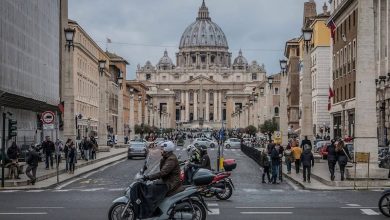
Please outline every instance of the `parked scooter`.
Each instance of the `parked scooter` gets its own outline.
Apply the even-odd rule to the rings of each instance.
[[[183,219],[194,220],[205,220],[207,214],[206,210],[209,211],[200,193],[200,189],[195,186],[191,187],[187,187],[182,191],[169,197],[166,197],[158,206],[151,216],[146,217],[157,220],[168,219],[178,219],[185,220]],[[108,220],[129,220],[146,219],[136,215],[135,206],[141,204],[143,198],[131,198],[130,195],[134,195],[133,187],[137,184],[147,184],[142,177],[147,168],[148,157],[145,161],[144,167],[141,170],[137,175],[135,180],[125,191],[124,195],[114,200],[112,205],[108,213]],[[211,178],[205,181],[212,182]]]
[[[235,188],[233,183],[230,177],[231,175],[231,171],[236,168],[236,164],[235,160],[229,159],[224,161],[225,172],[214,172],[210,170],[204,169],[196,169],[192,172],[192,176],[199,175],[208,175],[206,174],[213,175],[213,179],[211,183],[202,185],[202,190],[201,195],[207,198],[215,197],[221,200],[228,200],[232,195],[233,191]],[[182,183],[188,183],[188,179],[185,175],[184,169],[193,169],[186,166],[184,162],[181,163],[183,168],[181,171],[181,176],[180,176]],[[190,184],[193,185],[195,180],[191,178],[192,180]]]
[[[378,203],[379,209],[382,214],[387,217],[390,217],[390,190],[385,190],[380,198]]]

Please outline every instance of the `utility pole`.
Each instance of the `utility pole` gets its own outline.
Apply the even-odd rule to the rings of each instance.
[[[5,176],[4,174],[5,170],[5,149],[6,141],[5,132],[6,116],[6,112],[5,114],[4,109],[3,107],[2,119],[3,117],[2,136],[2,146],[1,150],[2,160],[2,174],[1,187],[4,188],[4,184]]]

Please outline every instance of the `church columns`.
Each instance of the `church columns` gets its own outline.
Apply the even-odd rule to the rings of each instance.
[[[186,91],[185,96],[185,101],[186,99],[185,106],[185,121],[188,122],[189,122],[189,113],[190,111],[189,106],[190,108],[189,101],[189,93],[190,92]]]
[[[181,95],[180,108],[180,121],[183,122],[185,121],[185,111],[183,107],[184,107],[185,103],[185,95],[184,91],[181,91]]]
[[[209,100],[209,91],[206,91],[206,104],[205,104],[206,106],[205,121],[209,121],[209,105],[210,107]]]
[[[216,122],[218,121],[218,97],[219,92],[215,91],[214,90],[213,97],[214,95],[214,100],[213,104],[214,108],[214,113],[213,118],[215,123]]]
[[[193,95],[194,99],[194,106],[193,104],[194,108],[194,114],[193,112],[194,116],[194,120],[198,120],[198,96],[197,91],[194,91],[194,97]]]
[[[222,119],[222,106],[223,104],[222,93],[220,90],[218,93],[218,121],[222,121],[223,117]]]

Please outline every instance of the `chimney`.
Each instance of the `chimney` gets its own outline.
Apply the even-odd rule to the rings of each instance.
[[[314,0],[309,0],[309,2],[305,2],[304,5],[304,11],[303,22],[303,26],[305,26],[306,22],[309,18],[313,18],[313,17],[317,16],[316,8],[316,4]]]

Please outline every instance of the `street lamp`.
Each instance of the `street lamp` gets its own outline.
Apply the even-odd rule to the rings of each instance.
[[[386,90],[390,84],[390,74],[389,72],[387,77],[383,75],[379,76],[375,81],[377,88],[377,90],[381,93],[379,97],[379,108],[378,108],[381,113],[381,119],[380,119],[382,123],[382,133],[379,135],[382,135],[382,146],[387,146],[388,139],[387,138],[386,116],[386,96],[385,98]]]
[[[312,41],[313,30],[309,28],[303,28],[302,31],[304,41],[305,43],[307,53],[309,50],[311,39]]]
[[[120,89],[122,89],[123,79],[123,75],[121,70],[120,72],[119,70],[117,79]]]
[[[68,50],[69,52],[71,47],[72,47],[74,51],[74,39],[75,29],[69,28],[65,28],[67,29],[64,29],[65,34],[65,38],[66,42],[65,47],[69,49]]]
[[[105,68],[106,62],[106,60],[99,60],[98,63],[99,71],[101,76],[102,76]]]
[[[273,81],[273,77],[271,76],[269,77],[268,78],[268,82],[270,90],[272,87]]]
[[[287,73],[286,69],[287,71],[287,60],[284,59],[279,61],[280,63],[280,65],[282,72],[283,75]]]

